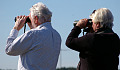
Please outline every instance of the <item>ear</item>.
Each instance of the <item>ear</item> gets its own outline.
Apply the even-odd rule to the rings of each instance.
[[[38,22],[38,17],[36,15],[34,19],[36,21],[34,21],[36,25]]]
[[[97,28],[100,28],[100,22],[99,22],[96,24]]]

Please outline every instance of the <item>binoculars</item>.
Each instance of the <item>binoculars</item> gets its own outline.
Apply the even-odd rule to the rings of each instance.
[[[88,21],[86,25],[87,26],[92,26],[93,22],[92,24],[92,19],[88,19]],[[76,26],[76,25],[79,20],[75,20],[73,23],[74,26]]]
[[[93,24],[92,19],[88,19],[88,21],[85,28],[83,28],[83,34],[84,36],[84,32],[90,33],[88,32],[93,32],[92,25]],[[75,20],[73,23],[74,26],[76,26],[76,25],[79,20]]]
[[[27,22],[31,23],[31,20],[28,18],[30,17],[28,17],[25,22],[26,24]],[[17,18],[15,17],[14,21],[16,22]]]

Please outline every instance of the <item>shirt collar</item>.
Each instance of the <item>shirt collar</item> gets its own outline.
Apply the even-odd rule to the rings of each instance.
[[[51,22],[46,22],[41,24],[36,28],[40,28],[47,25],[51,25]]]
[[[107,27],[108,28],[102,28],[98,29],[98,31],[94,33],[112,33],[110,32],[114,33],[113,30]]]

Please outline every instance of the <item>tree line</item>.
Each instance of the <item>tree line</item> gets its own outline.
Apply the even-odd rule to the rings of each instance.
[[[67,68],[63,67],[64,68],[58,68],[55,70],[76,70],[76,68],[72,67]]]

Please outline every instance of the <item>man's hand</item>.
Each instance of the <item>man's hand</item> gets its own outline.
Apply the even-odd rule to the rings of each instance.
[[[18,30],[18,31],[23,27],[25,22],[28,17],[29,16],[24,16],[26,15],[22,16],[18,16],[16,17],[16,21],[14,27],[13,28]]]
[[[88,19],[82,19],[78,21],[76,25],[77,26],[81,28],[81,29],[86,27],[86,25],[88,21]]]

